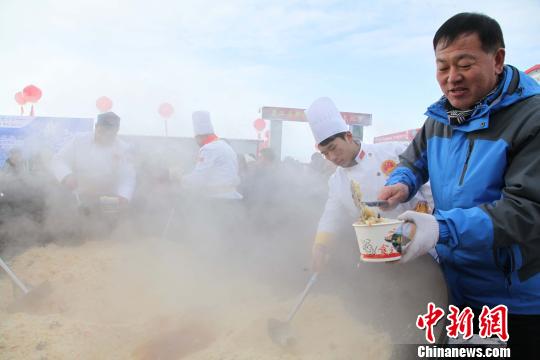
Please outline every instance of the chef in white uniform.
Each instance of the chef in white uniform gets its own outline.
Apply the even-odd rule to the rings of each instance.
[[[103,197],[115,199],[121,204],[126,204],[131,200],[136,184],[136,176],[134,167],[129,154],[129,145],[117,137],[120,122],[120,118],[114,112],[109,112],[98,115],[94,133],[80,135],[76,136],[69,142],[56,154],[51,163],[52,171],[58,181],[82,198],[91,198],[96,199]]]
[[[240,183],[239,170],[237,156],[235,152],[230,145],[215,135],[209,112],[205,111],[197,111],[192,114],[193,127],[195,139],[200,148],[195,168],[189,173],[183,176],[181,180],[184,188],[190,190],[194,190],[210,198],[236,200],[242,199],[242,195],[236,190]]]
[[[328,254],[329,245],[337,232],[345,226],[351,226],[359,216],[359,211],[353,203],[351,188],[351,180],[356,181],[360,186],[363,201],[375,201],[380,190],[384,185],[389,174],[397,165],[399,161],[398,157],[407,147],[407,143],[392,142],[375,144],[368,144],[357,141],[353,138],[348,126],[330,98],[319,98],[307,109],[305,113],[319,150],[326,158],[338,167],[329,180],[329,195],[321,218],[319,222],[316,237],[312,250],[313,270],[318,271],[322,270]],[[404,211],[414,209],[419,201],[432,201],[428,185],[411,200],[390,211],[379,210],[380,216],[388,218],[395,218]]]

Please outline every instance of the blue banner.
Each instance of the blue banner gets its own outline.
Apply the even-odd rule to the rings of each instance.
[[[53,154],[59,150],[63,145],[77,134],[91,132],[93,129],[93,119],[89,118],[71,118],[49,117],[13,116],[4,116],[0,115],[0,167],[4,165],[5,161],[8,156],[9,152],[12,148],[20,148],[25,159],[28,159],[45,154]]]

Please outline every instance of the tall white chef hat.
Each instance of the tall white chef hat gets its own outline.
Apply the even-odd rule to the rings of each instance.
[[[197,137],[197,135],[201,135],[214,134],[214,130],[211,122],[210,115],[209,111],[195,111],[192,115],[193,127],[194,133]]]
[[[323,97],[314,101],[309,108],[305,111],[306,117],[308,121],[316,142],[318,144],[330,137],[339,133],[349,131],[349,128],[335,105],[329,97]]]

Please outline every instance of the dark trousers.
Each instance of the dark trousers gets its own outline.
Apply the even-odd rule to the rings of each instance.
[[[540,356],[540,315],[528,315],[508,314],[508,330],[509,338],[507,345],[511,350],[511,356],[515,359],[529,359],[532,353],[534,358]],[[479,334],[479,321],[481,310],[472,308],[474,315],[473,325],[475,334]],[[461,306],[462,310],[465,306]]]
[[[540,315],[514,315],[510,314],[508,317],[509,336],[508,347],[511,348],[511,352],[512,358],[521,359],[535,358],[540,357]]]

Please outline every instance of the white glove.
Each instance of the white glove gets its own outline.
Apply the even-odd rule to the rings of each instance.
[[[405,263],[425,254],[435,247],[438,241],[439,235],[439,225],[434,216],[428,214],[411,211],[407,211],[398,216],[398,219],[414,223],[417,228],[412,236],[411,242],[402,247],[402,256],[400,262]]]

